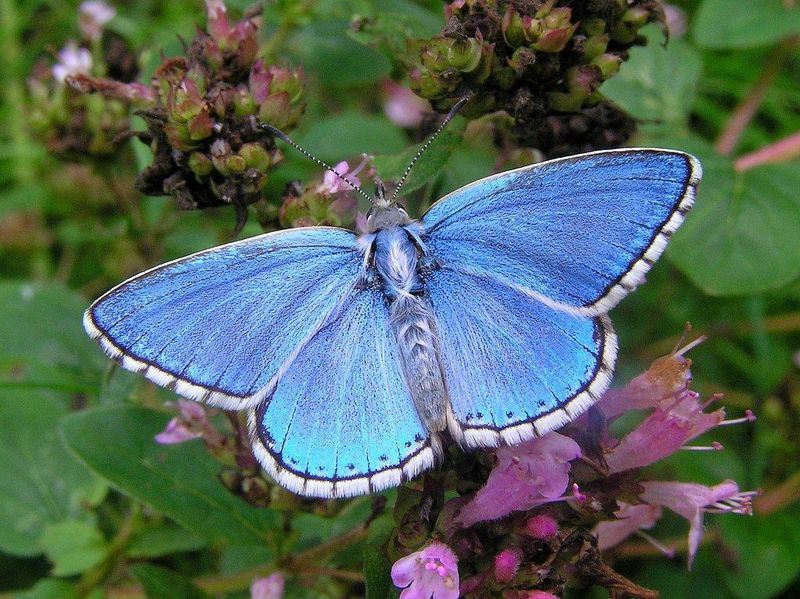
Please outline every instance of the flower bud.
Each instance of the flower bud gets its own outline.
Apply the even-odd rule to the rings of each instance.
[[[188,161],[188,165],[192,172],[199,177],[203,177],[208,175],[214,170],[214,165],[210,158],[206,154],[199,152],[192,152],[189,157]]]
[[[240,148],[238,153],[244,161],[247,168],[252,168],[265,173],[271,165],[271,158],[269,154],[261,144],[253,143],[247,143]]]

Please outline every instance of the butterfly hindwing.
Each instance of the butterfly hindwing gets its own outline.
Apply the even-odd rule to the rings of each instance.
[[[251,439],[258,459],[276,480],[292,491],[305,495],[324,497],[339,497],[363,494],[394,486],[433,465],[435,449],[414,408],[408,386],[402,375],[397,344],[390,325],[388,308],[383,293],[373,289],[355,290],[317,334],[299,352],[271,395],[250,414]]]
[[[430,275],[427,284],[428,297],[435,317],[440,355],[452,414],[451,431],[466,447],[495,446],[503,442],[513,444],[545,433],[572,420],[594,403],[608,386],[616,355],[616,339],[608,317],[585,317],[552,308],[515,289],[480,276],[465,274],[445,266]]]
[[[627,149],[592,153],[549,161],[492,176],[461,188],[434,204],[424,217],[427,245],[433,257],[454,268],[495,278],[559,308],[590,315],[603,314],[640,283],[691,206],[700,176],[700,164],[690,155],[667,150]]]
[[[142,373],[156,383],[172,388],[183,396],[234,409],[257,404],[264,398],[276,375],[297,349],[307,342],[358,281],[362,267],[355,236],[346,230],[327,227],[314,227],[267,234],[207,250],[155,268],[127,280],[98,299],[85,313],[84,325],[91,336],[97,338],[104,350],[127,368]]]

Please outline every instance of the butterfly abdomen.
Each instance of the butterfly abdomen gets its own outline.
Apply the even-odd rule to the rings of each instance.
[[[433,317],[427,300],[421,295],[422,285],[418,272],[418,251],[407,231],[399,226],[380,231],[376,236],[374,250],[374,264],[383,282],[384,291],[390,307],[391,325],[399,348],[404,373],[419,416],[429,431],[440,431],[446,427],[444,404],[444,385],[435,347],[433,328],[431,324]]]

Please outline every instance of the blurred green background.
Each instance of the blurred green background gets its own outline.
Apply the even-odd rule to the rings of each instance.
[[[37,63],[77,36],[77,2],[0,2],[0,488],[0,598],[136,597],[143,587],[149,597],[245,596],[255,568],[289,552],[302,552],[346,531],[369,511],[369,499],[353,500],[334,514],[303,513],[287,531],[279,509],[255,509],[227,492],[217,481],[218,465],[198,444],[161,448],[151,441],[171,415],[161,408],[171,395],[111,366],[82,330],[80,316],[91,298],[146,267],[227,241],[234,224],[230,210],[180,212],[168,198],[141,197],[132,187],[133,177],[151,161],[148,147],[132,139],[115,158],[55,157],[35,134],[27,80]],[[706,170],[695,209],[643,286],[612,313],[622,347],[615,384],[622,384],[676,344],[686,322],[710,339],[692,352],[695,387],[705,395],[720,392],[732,417],[753,409],[757,423],[713,432],[726,450],[713,453],[684,452],[658,465],[655,474],[711,484],[733,477],[743,489],[763,488],[754,517],[708,516],[706,539],[691,573],[686,571],[684,554],[670,561],[643,542],[633,541],[617,554],[614,566],[639,584],[662,591],[662,596],[758,599],[800,597],[800,226],[799,140],[785,152],[773,145],[800,132],[800,10],[788,0],[674,2],[676,25],[667,47],[658,28],[648,27],[649,46],[632,49],[630,61],[600,90],[640,121],[634,145],[673,147],[697,154]],[[393,75],[391,62],[379,51],[359,43],[347,32],[353,15],[395,14],[419,39],[434,36],[443,26],[441,2],[323,0],[266,4],[262,37],[275,40],[275,55],[306,70],[308,107],[294,138],[326,161],[357,160],[362,152],[388,157],[417,143],[384,115],[378,86]],[[107,29],[125,39],[138,56],[144,82],[166,55],[177,54],[205,18],[199,0],[121,4]],[[456,147],[443,169],[414,195],[420,204],[493,171],[498,152],[488,137],[468,136]],[[265,195],[277,199],[287,181],[321,176],[320,170],[288,150],[285,161],[272,175]],[[340,597],[343,591],[336,579],[319,572],[290,581],[287,597]],[[685,521],[669,516],[651,534],[680,551],[685,545]],[[361,543],[331,558],[330,567],[355,568],[365,547]],[[740,159],[767,147],[769,164],[751,166]],[[255,218],[251,218],[242,236],[261,233]],[[238,0],[227,4],[236,15],[249,5]]]

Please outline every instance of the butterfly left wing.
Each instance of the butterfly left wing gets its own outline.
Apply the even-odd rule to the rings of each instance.
[[[416,412],[408,386],[401,371],[399,352],[390,323],[389,309],[381,291],[367,287],[354,290],[337,311],[331,314],[323,327],[299,352],[269,397],[249,415],[251,439],[255,454],[266,469],[280,484],[298,494],[319,497],[345,497],[364,494],[395,486],[433,465],[438,448],[438,439],[429,437]]]
[[[123,367],[138,372],[183,396],[230,409],[238,409],[259,404],[273,386],[277,375],[347,296],[361,276],[363,260],[352,232],[330,227],[312,227],[271,233],[216,247],[151,269],[122,283],[94,302],[84,315],[84,325],[89,335],[97,340],[106,353],[120,361]]]
[[[572,420],[598,400],[609,384],[616,356],[616,337],[607,316],[585,317],[552,308],[518,290],[481,276],[463,273],[444,265],[429,276],[426,287],[431,308],[435,317],[439,351],[447,388],[450,410],[448,426],[454,437],[465,447],[492,447],[504,443],[512,444],[541,435]]]
[[[670,236],[678,228],[692,204],[701,173],[699,162],[687,154],[670,150],[628,149],[592,153],[547,161],[489,177],[456,190],[433,205],[423,219],[429,252],[438,260],[461,271],[490,277],[560,309],[591,316],[606,313],[637,285],[663,251]]]

